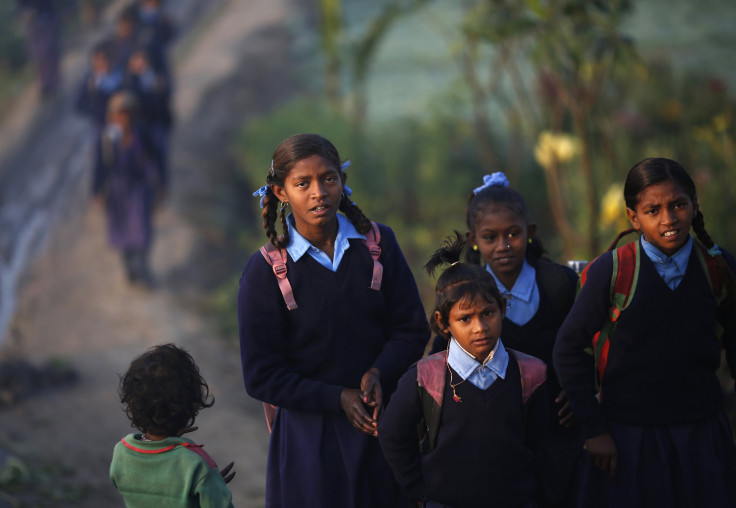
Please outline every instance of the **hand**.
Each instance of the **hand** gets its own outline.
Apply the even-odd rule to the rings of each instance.
[[[609,433],[604,433],[592,438],[587,439],[585,443],[584,448],[590,455],[596,468],[609,472],[609,476],[611,480],[615,479],[617,463],[617,452],[616,447]]]
[[[377,424],[376,420],[370,417],[366,411],[361,390],[357,389],[344,388],[341,393],[340,400],[340,404],[349,422],[357,429],[372,436],[377,436]]]
[[[382,408],[382,388],[380,382],[380,370],[374,367],[366,372],[362,377],[360,386],[362,391],[363,403],[367,406],[373,408],[373,412],[372,416],[373,420],[378,421]]]
[[[236,474],[236,472],[230,470],[234,467],[234,462],[230,462],[226,467],[219,471],[224,480],[226,484],[230,482]]]
[[[573,412],[569,401],[564,390],[563,389],[555,399],[555,403],[562,404],[560,409],[557,414],[560,417],[559,424],[564,427],[571,427],[577,420]]]
[[[188,427],[184,428],[179,431],[178,430],[177,436],[180,437],[185,434],[193,432],[197,430],[198,430],[198,426],[191,426],[193,427]]]

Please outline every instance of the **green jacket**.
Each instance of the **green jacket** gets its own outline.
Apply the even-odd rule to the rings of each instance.
[[[213,460],[194,442],[185,438],[170,437],[161,441],[143,441],[139,439],[140,434],[130,434],[116,444],[110,469],[110,478],[114,486],[120,491],[126,506],[138,508],[187,508],[191,507],[224,508],[232,507],[232,495]]]

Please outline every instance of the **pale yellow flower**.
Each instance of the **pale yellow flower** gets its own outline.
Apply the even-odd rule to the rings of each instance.
[[[563,164],[569,162],[578,155],[580,148],[580,143],[577,137],[564,133],[557,133],[549,131],[544,131],[540,133],[537,144],[534,151],[536,161],[544,168],[549,168],[554,164]]]
[[[605,228],[614,225],[620,230],[625,229],[628,225],[625,204],[623,198],[623,186],[620,184],[612,184],[603,196],[601,200],[601,212],[600,216],[601,226]]]

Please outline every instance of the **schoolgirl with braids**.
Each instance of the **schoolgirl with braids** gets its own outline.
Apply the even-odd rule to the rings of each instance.
[[[466,216],[468,249],[465,257],[469,263],[483,266],[492,277],[507,302],[505,316],[503,320],[504,342],[507,346],[540,359],[546,363],[549,370],[547,395],[549,408],[547,433],[542,451],[543,483],[539,504],[540,508],[566,508],[574,505],[575,487],[575,470],[580,461],[582,442],[579,426],[575,425],[565,394],[561,389],[552,365],[552,352],[557,333],[575,298],[577,286],[577,275],[567,267],[554,263],[545,257],[543,245],[536,235],[537,226],[531,219],[525,199],[519,192],[511,187],[504,173],[498,172],[484,176],[483,184],[469,194]],[[439,335],[433,342],[433,351],[446,350],[447,342]]]
[[[605,253],[589,266],[585,283],[573,308],[560,329],[553,357],[560,381],[583,428],[587,457],[580,506],[610,507],[637,506],[736,508],[736,445],[724,410],[722,392],[717,375],[723,345],[732,375],[736,376],[736,314],[733,272],[736,262],[731,254],[715,245],[706,231],[694,183],[681,164],[666,158],[647,158],[631,168],[625,181],[624,195],[629,221],[639,233],[637,268],[627,268],[620,264],[618,270],[635,270],[629,305],[621,312],[609,337],[607,362],[601,378],[599,395],[595,397],[593,357],[586,351],[594,335],[607,320],[611,306],[611,285],[615,277],[612,252]],[[710,266],[717,267],[717,275],[711,272]],[[690,237],[691,228],[698,239]]]
[[[407,490],[412,498],[431,508],[495,507],[522,508],[536,506],[537,479],[539,448],[546,429],[546,367],[541,360],[507,348],[501,338],[506,306],[491,274],[478,265],[459,262],[465,242],[458,233],[429,259],[426,268],[431,275],[440,265],[449,265],[436,283],[436,303],[430,319],[432,329],[450,343],[448,349],[421,360],[403,376],[379,426],[379,440],[397,479]],[[423,439],[417,447],[417,427],[424,429]]]
[[[390,227],[373,224],[349,198],[345,167],[332,143],[317,134],[301,134],[287,138],[275,150],[266,185],[257,191],[263,208],[263,224],[270,243],[250,258],[239,281],[238,312],[242,363],[245,386],[249,396],[277,407],[272,425],[267,468],[266,507],[318,506],[327,508],[394,507],[404,503],[403,494],[384,459],[376,437],[379,417],[401,374],[421,356],[430,336],[417,286]],[[272,264],[269,254],[282,261]],[[376,246],[367,241],[381,237]]]

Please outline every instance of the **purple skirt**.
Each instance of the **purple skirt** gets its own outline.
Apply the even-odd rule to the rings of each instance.
[[[279,408],[274,421],[268,455],[266,495],[266,508],[395,508],[408,506],[384,458],[377,439],[360,432],[353,427],[342,413],[328,414],[293,411]]]
[[[638,426],[609,422],[609,429],[617,449],[618,456],[616,477],[612,482],[606,473],[595,468],[586,453],[581,480],[580,508],[736,508],[736,447],[726,415],[722,413],[709,419],[689,424],[665,426]]]

